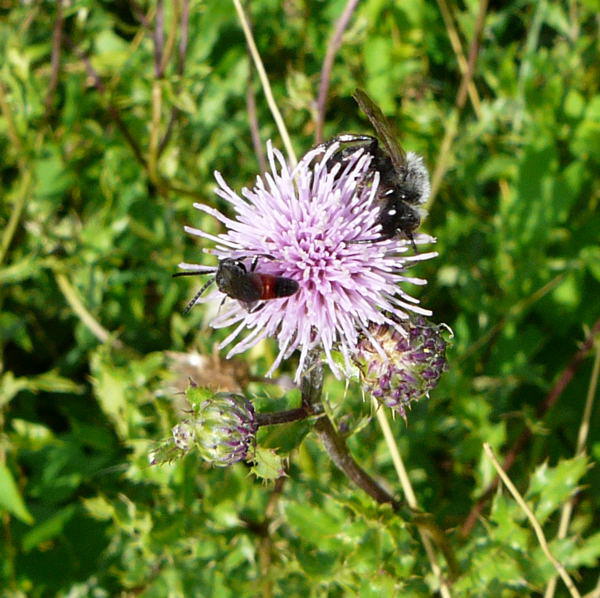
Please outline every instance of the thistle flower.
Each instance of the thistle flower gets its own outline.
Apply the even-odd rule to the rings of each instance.
[[[445,354],[447,344],[442,335],[443,327],[434,324],[419,316],[412,316],[407,322],[403,323],[403,327],[408,333],[407,337],[388,325],[376,325],[371,328],[371,338],[363,337],[359,342],[355,362],[360,371],[364,390],[405,418],[405,408],[430,392],[436,385],[447,365]],[[385,355],[379,354],[382,348]]]
[[[412,244],[404,239],[379,240],[377,220],[381,207],[375,200],[379,177],[370,171],[371,156],[360,149],[342,163],[328,160],[340,147],[333,143],[325,153],[319,149],[308,152],[294,169],[290,169],[281,154],[268,143],[267,149],[270,171],[258,177],[252,189],[243,188],[240,196],[230,188],[219,173],[215,173],[218,186],[216,193],[230,205],[235,215],[232,219],[208,205],[194,204],[196,208],[213,216],[228,229],[215,236],[197,228],[184,227],[188,233],[213,241],[217,245],[211,252],[220,259],[233,258],[244,260],[248,269],[253,258],[258,258],[257,272],[293,279],[299,283],[299,290],[291,296],[262,302],[259,309],[249,310],[237,301],[231,299],[212,322],[214,328],[235,326],[233,332],[221,343],[221,347],[231,344],[245,329],[250,332],[231,348],[227,357],[245,351],[266,337],[275,337],[279,345],[279,352],[268,375],[296,350],[301,350],[296,378],[299,378],[309,349],[319,346],[323,348],[328,364],[337,376],[341,373],[332,352],[339,350],[348,369],[360,335],[370,336],[369,326],[388,324],[405,334],[400,323],[408,318],[408,313],[430,314],[400,287],[399,283],[426,284],[424,280],[406,275],[405,271],[412,263],[434,257],[435,252],[407,255]],[[214,272],[214,267],[183,263],[179,267],[194,272]],[[225,297],[216,288],[211,294],[197,301],[202,302]],[[433,242],[431,237],[421,234],[413,240],[418,244]]]
[[[191,400],[192,408],[190,415],[172,428],[170,437],[162,441],[150,452],[149,459],[151,465],[162,464],[174,461],[183,457],[194,448],[198,449],[201,457],[215,466],[227,466],[245,459],[251,446],[254,442],[256,432],[258,428],[255,411],[250,401],[242,395],[224,392],[209,395],[205,390],[188,389],[187,396]]]

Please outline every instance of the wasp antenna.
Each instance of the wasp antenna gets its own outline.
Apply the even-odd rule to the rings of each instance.
[[[188,313],[196,303],[197,301],[211,284],[215,281],[214,277],[213,277],[205,283],[202,287],[190,301],[187,305],[183,311],[184,315]]]
[[[172,277],[186,276],[201,275],[205,274],[208,272],[198,271],[187,271],[185,272],[179,272],[172,274]]]

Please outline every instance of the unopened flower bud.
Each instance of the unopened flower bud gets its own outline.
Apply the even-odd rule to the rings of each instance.
[[[404,417],[406,407],[432,390],[447,367],[445,352],[447,344],[442,335],[443,327],[434,324],[419,316],[414,316],[398,324],[406,330],[406,336],[388,324],[372,326],[369,330],[373,339],[380,347],[379,352],[370,339],[364,336],[359,343],[355,361],[360,370],[364,389],[377,399]]]
[[[204,459],[218,466],[227,466],[246,458],[249,449],[254,440],[257,428],[256,415],[251,402],[244,396],[231,393],[216,393],[213,397],[201,403],[194,418],[195,443]]]
[[[254,409],[249,400],[245,396],[224,392],[214,394],[206,389],[190,386],[186,392],[186,396],[191,408],[188,412],[190,415],[172,428],[170,437],[157,444],[149,454],[149,460],[152,465],[169,463],[181,458],[196,447],[202,458],[217,466],[227,466],[246,458],[248,451],[254,440],[258,426]]]

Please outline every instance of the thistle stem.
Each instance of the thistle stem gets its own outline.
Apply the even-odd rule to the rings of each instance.
[[[380,504],[387,503],[392,505],[395,510],[399,508],[400,504],[369,475],[359,466],[350,454],[345,443],[336,431],[333,426],[330,419],[326,415],[315,421],[315,430],[328,454],[337,467],[350,479],[358,486]]]
[[[358,465],[351,455],[344,441],[337,432],[326,413],[316,420],[314,428],[328,454],[334,463],[347,477],[379,503],[391,503],[395,510],[400,506],[398,502]],[[310,413],[323,412],[321,399],[323,382],[323,369],[319,350],[313,349],[308,353],[301,381],[301,389],[303,409]]]
[[[300,408],[268,413],[256,413],[258,427],[288,423],[304,419],[312,415],[307,412],[305,408],[301,407]]]
[[[458,575],[458,568],[451,552],[448,548],[444,533],[439,528],[430,515],[411,508],[404,508],[402,504],[383,488],[364,470],[358,465],[350,453],[343,438],[339,435],[330,419],[324,410],[321,398],[323,381],[323,369],[319,351],[315,349],[308,353],[300,384],[303,408],[310,414],[323,413],[315,422],[314,428],[329,456],[337,467],[351,480],[378,503],[382,504],[389,503],[396,513],[407,521],[417,526],[420,533],[431,538],[445,556],[453,576]],[[438,570],[441,585],[444,589],[442,596],[450,596],[448,586]]]

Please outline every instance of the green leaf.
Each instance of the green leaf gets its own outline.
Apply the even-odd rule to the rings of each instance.
[[[584,454],[570,459],[562,460],[554,467],[549,467],[546,462],[537,468],[531,478],[526,500],[536,502],[534,513],[542,525],[552,513],[558,509],[576,492],[578,483],[585,474],[589,467],[589,460]]]
[[[28,388],[29,386],[29,381],[25,378],[16,378],[12,372],[8,371],[0,378],[0,408],[6,405],[20,392]]]
[[[283,463],[283,458],[278,455],[275,450],[260,447],[256,447],[252,455],[253,464],[251,470],[254,475],[265,480],[275,480],[284,475],[285,469]]]
[[[112,365],[103,350],[94,355],[91,362],[93,375],[92,382],[100,405],[102,409],[107,416],[113,423],[119,435],[123,438],[127,436],[127,394],[128,382],[123,372]]]
[[[9,469],[5,465],[0,463],[0,506],[25,523],[32,525],[34,520],[23,501],[13,477]]]
[[[58,511],[45,520],[37,524],[23,536],[22,543],[24,551],[27,552],[38,546],[42,543],[55,538],[63,532],[65,526],[73,517],[79,508],[77,504],[71,504]]]
[[[261,429],[258,438],[259,444],[264,447],[277,449],[282,453],[287,454],[295,448],[297,448],[309,432],[311,428],[311,423],[304,421],[300,421],[287,424],[282,424],[274,426],[269,426]]]
[[[215,394],[214,390],[207,388],[196,386],[189,386],[185,392],[186,397],[192,407],[193,410],[197,410],[202,403],[207,400],[211,399]]]
[[[316,578],[329,577],[334,571],[338,560],[335,554],[330,552],[324,552],[319,550],[315,547],[304,547],[298,547],[295,554],[300,565],[307,574]]]
[[[300,504],[288,502],[286,506],[286,513],[289,525],[293,527],[300,536],[317,545],[321,545],[328,537],[334,537],[338,534],[342,533],[346,520],[346,515],[340,507],[335,506],[330,503],[327,511],[320,507],[304,504]]]

